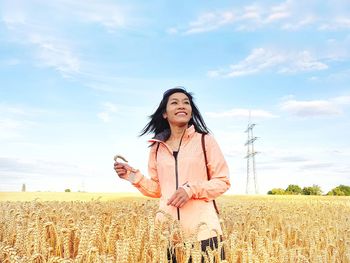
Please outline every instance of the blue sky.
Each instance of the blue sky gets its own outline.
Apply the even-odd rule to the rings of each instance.
[[[290,184],[297,184],[302,187],[317,184],[326,192],[340,184],[350,185],[350,141],[348,137],[350,125],[350,3],[346,1],[227,1],[82,1],[12,1],[0,1],[0,191],[18,191],[25,182],[29,191],[62,191],[66,188],[96,192],[124,192],[135,191],[128,183],[117,179],[112,168],[114,154],[119,153],[127,156],[130,164],[147,174],[148,140],[151,136],[137,137],[149,116],[156,108],[165,90],[179,85],[194,93],[195,100],[213,134],[219,143],[229,164],[232,186],[228,193],[239,194],[245,192],[246,180],[245,142],[249,111],[256,126],[254,132],[259,138],[254,146],[259,153],[256,157],[259,192],[264,193],[275,187],[285,188]]]

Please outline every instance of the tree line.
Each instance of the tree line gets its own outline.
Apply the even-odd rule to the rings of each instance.
[[[298,185],[290,184],[286,189],[278,188],[274,188],[269,191],[268,192],[269,195],[321,195],[324,193],[323,192],[320,186],[316,185],[306,187],[302,188]],[[337,196],[350,196],[350,186],[343,185],[339,185],[331,190],[327,193],[324,195]]]

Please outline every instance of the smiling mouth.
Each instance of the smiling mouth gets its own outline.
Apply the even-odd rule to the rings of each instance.
[[[179,115],[187,115],[187,113],[185,112],[179,112],[175,114],[176,116]]]

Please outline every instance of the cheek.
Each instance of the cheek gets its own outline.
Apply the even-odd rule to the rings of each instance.
[[[192,112],[193,114],[191,106],[189,109],[190,116],[192,117]]]

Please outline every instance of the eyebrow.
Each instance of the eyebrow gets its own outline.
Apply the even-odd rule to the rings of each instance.
[[[175,101],[173,100],[178,101],[180,100],[177,98],[173,98],[171,99],[169,100],[171,101]],[[183,98],[185,99],[182,99],[182,101],[191,101],[187,98]]]

